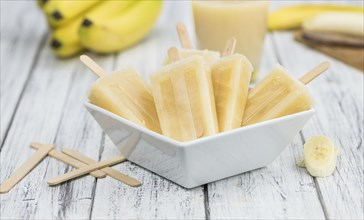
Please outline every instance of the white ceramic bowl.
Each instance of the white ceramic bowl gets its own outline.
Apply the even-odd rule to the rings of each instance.
[[[166,137],[140,126],[90,103],[86,102],[86,107],[113,142],[127,159],[184,187],[191,188],[204,184],[252,170],[266,166],[273,162],[311,117],[314,113],[313,109],[279,118],[243,127],[211,136],[201,138],[187,142],[179,142]]]

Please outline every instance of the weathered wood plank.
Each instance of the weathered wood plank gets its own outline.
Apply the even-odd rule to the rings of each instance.
[[[62,117],[57,132],[54,143],[56,144],[59,151],[64,147],[69,147],[93,158],[99,160],[100,149],[102,138],[102,130],[88,113],[83,104],[87,98],[87,94],[90,86],[97,78],[79,62],[77,58],[74,58],[75,66],[75,73],[72,78],[72,82],[69,90],[67,94],[67,99],[63,108]],[[45,210],[37,209],[33,214],[35,219],[46,219],[52,216],[57,219],[88,219],[91,211],[94,195],[94,188],[96,184],[96,179],[90,176],[86,176],[60,185],[55,187],[47,187],[42,191],[37,199],[39,207],[49,207]],[[62,174],[68,172],[74,168],[55,160],[51,160],[48,165],[45,180]],[[109,70],[113,65],[113,56],[107,57],[92,56],[98,63]],[[48,205],[51,200],[52,206]]]
[[[125,162],[120,165],[114,166],[114,168],[124,173],[137,179],[142,182],[142,186],[136,188],[130,187],[115,180],[109,177],[98,181],[97,184],[92,215],[92,219],[201,219],[205,218],[203,188],[199,187],[189,190],[183,188],[165,179],[129,162]],[[107,137],[102,158],[103,159],[109,158],[116,154],[120,153]]]
[[[363,187],[364,183],[363,174],[364,170],[363,163],[363,123],[364,77],[363,73],[322,54],[312,50],[294,42],[291,33],[276,33],[275,37],[278,47],[279,56],[281,57],[283,65],[290,69],[293,74],[297,76],[308,70],[322,60],[329,60],[332,65],[331,70],[310,84],[309,88],[316,100],[316,107],[317,113],[313,120],[303,130],[303,136],[305,140],[316,134],[320,134],[329,135],[340,149],[340,154],[336,170],[333,176],[325,178],[315,178],[316,187],[325,212],[326,217],[332,219],[363,219],[363,204],[364,196]]]
[[[0,79],[1,86],[0,113],[1,117],[0,124],[0,144],[2,144],[15,111],[17,107],[18,101],[22,94],[24,86],[26,83],[34,65],[37,60],[40,48],[45,42],[46,25],[41,13],[36,7],[36,3],[32,1],[1,1],[1,14],[1,30],[0,37],[1,63],[0,67],[1,81]]]
[[[323,219],[324,215],[313,181],[304,171],[298,168],[295,164],[299,155],[295,152],[297,148],[303,145],[298,135],[283,153],[279,157],[276,161],[267,167],[223,180],[210,184],[208,190],[211,219]]]
[[[55,59],[49,48],[45,45],[40,54],[40,58],[27,84],[8,134],[1,151],[1,182],[10,175],[14,169],[24,163],[34,150],[29,148],[29,143],[33,141],[52,143],[58,130],[59,121],[62,115],[64,105],[75,68],[76,61],[60,61]],[[1,202],[1,218],[5,219],[10,218],[24,219],[33,218],[38,207],[37,205],[39,196],[46,192],[48,187],[45,180],[49,163],[51,162],[49,158],[45,158],[41,163],[14,188],[9,193],[0,196]],[[14,212],[14,207],[20,211]],[[48,173],[49,176],[53,176],[53,173]]]
[[[10,131],[1,154],[1,180],[8,176],[14,169],[24,162],[33,151],[29,150],[28,143],[33,140],[42,141],[48,143],[54,142],[59,150],[64,146],[72,147],[98,160],[102,134],[101,129],[86,111],[83,104],[87,97],[87,92],[91,83],[97,78],[81,65],[77,58],[65,61],[56,59],[46,47],[42,52],[40,62],[36,67],[19,107],[19,112]],[[69,171],[70,167],[56,160],[47,158],[45,162],[41,164],[9,193],[1,196],[1,219],[7,219],[11,218],[20,219],[26,218],[35,219],[61,218],[68,219],[88,219],[91,210],[95,183],[95,177],[86,177],[55,187],[48,187],[46,180]],[[113,62],[112,57],[95,58],[99,63],[107,69],[111,69]],[[15,213],[11,207],[15,208],[20,210]],[[19,135],[28,140],[21,139],[17,140]],[[45,111],[49,114],[42,115]],[[18,154],[21,150],[24,154]],[[25,114],[29,117],[24,118]]]
[[[295,219],[299,218],[310,219],[322,219],[324,216],[312,178],[300,170],[295,164],[298,158],[296,149],[301,147],[302,143],[298,134],[295,139],[279,157],[270,165],[264,168],[216,182],[208,185],[208,198],[210,209],[210,219]],[[268,74],[277,61],[272,38],[267,36],[261,68],[260,78]],[[308,213],[307,209],[311,210]]]
[[[99,180],[97,184],[92,215],[92,219],[200,219],[205,218],[204,201],[204,194],[202,186],[191,190],[187,190],[167,180],[133,164],[127,162],[115,167],[117,169],[141,181],[143,186],[136,188],[132,188],[113,179],[108,177],[104,180]],[[146,79],[154,71],[159,69],[168,48],[173,45],[179,45],[178,38],[174,27],[179,18],[186,22],[191,22],[188,12],[189,12],[187,2],[174,2],[164,1],[164,10],[159,22],[151,35],[140,44],[124,52],[117,56],[116,65],[117,69],[124,68],[130,65],[139,71]],[[111,156],[119,153],[107,137],[102,158],[103,159],[110,158]]]
[[[13,170],[25,161],[34,152],[28,146],[30,142],[35,140],[41,142],[50,143],[54,142],[60,145],[66,145],[80,148],[82,152],[87,153],[91,156],[98,158],[101,139],[101,130],[86,112],[83,105],[89,86],[95,77],[82,66],[77,58],[69,60],[60,60],[55,57],[46,45],[41,51],[40,58],[25,89],[24,95],[19,104],[18,110],[3,146],[1,153],[1,181],[8,177]],[[1,219],[13,218],[17,219],[62,218],[88,218],[91,208],[95,181],[93,177],[88,177],[56,187],[49,187],[45,180],[68,171],[69,167],[55,160],[47,158],[11,191],[7,194],[0,196],[1,202]],[[111,58],[102,58],[112,66],[112,56]],[[14,212],[14,207],[20,211]]]

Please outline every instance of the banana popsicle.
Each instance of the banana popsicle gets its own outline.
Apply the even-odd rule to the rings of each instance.
[[[106,75],[99,79],[93,84],[89,93],[89,100],[91,103],[116,114],[130,121],[140,125],[158,133],[161,133],[161,131],[157,114],[153,97],[150,88],[140,75],[134,69],[127,69],[125,70],[119,71]]]
[[[306,87],[305,84],[289,75],[283,67],[277,64],[270,74],[267,76],[253,88],[248,93],[248,97],[243,118],[242,126],[248,125],[263,121],[280,117],[310,109],[314,103],[313,99]]]
[[[206,67],[204,59],[200,56],[193,56],[177,61],[173,58],[174,63],[164,66],[161,71],[151,76],[152,86],[152,90],[163,135],[179,141],[189,141],[202,136],[206,136],[218,133],[218,127],[210,70]],[[175,48],[170,48],[169,53],[173,51],[178,57],[178,50]]]
[[[244,56],[240,54],[236,54],[224,57],[223,57],[211,65],[211,73],[215,99],[219,130],[221,132],[240,127],[242,122],[245,107],[248,94],[249,85],[253,68],[249,60]]]

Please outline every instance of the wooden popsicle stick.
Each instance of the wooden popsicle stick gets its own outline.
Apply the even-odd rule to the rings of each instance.
[[[40,149],[34,154],[22,165],[7,179],[0,185],[0,194],[5,193],[9,191],[22,179],[45,157],[47,156],[48,152],[52,150],[53,149],[53,145],[46,145]]]
[[[223,50],[222,56],[228,56],[233,54],[235,50],[236,42],[236,38],[232,37],[228,39],[225,45],[224,52]]]
[[[178,61],[180,58],[178,50],[176,47],[171,47],[168,51],[168,56],[170,61],[173,62]]]
[[[93,171],[104,168],[105,167],[114,165],[124,161],[126,157],[121,156],[117,156],[110,159],[91,164],[81,168],[75,170],[56,177],[52,179],[48,180],[48,184],[51,186],[59,184],[72,179],[75,178],[79,177]]]
[[[54,149],[52,149],[49,153],[48,151],[48,155],[58,160],[63,162],[76,168],[80,168],[85,166],[88,164],[69,156],[68,155],[61,152],[57,151]],[[99,170],[97,170],[92,172],[89,174],[97,178],[105,178],[107,174]],[[38,150],[45,146],[44,145],[44,144],[34,142],[30,144],[31,147]]]
[[[181,44],[183,48],[187,49],[191,49],[193,48],[191,40],[188,33],[187,28],[185,24],[181,22],[178,22],[176,26],[176,28]]]
[[[330,67],[330,63],[327,61],[325,61],[323,62],[310,71],[308,72],[299,79],[303,84],[307,84],[320,75],[324,72]]]
[[[106,174],[115,179],[120,181],[121,182],[133,187],[136,187],[141,185],[141,182],[116,170],[112,168],[108,167],[105,167],[100,170],[106,173]],[[87,164],[92,164],[98,162],[74,150],[65,148],[67,149],[63,149],[62,152],[69,156],[74,158]]]
[[[81,62],[87,67],[96,75],[101,78],[107,75],[107,74],[102,67],[98,65],[95,61],[88,56],[86,55],[81,55],[80,58]]]

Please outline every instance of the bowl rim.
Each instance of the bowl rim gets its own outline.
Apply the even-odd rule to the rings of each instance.
[[[315,109],[311,108],[305,111],[300,112],[261,122],[245,126],[226,131],[189,141],[181,142],[160,134],[141,126],[111,112],[91,103],[87,100],[84,104],[88,108],[96,111],[106,115],[133,128],[147,134],[159,139],[163,141],[178,147],[182,147],[185,148],[190,146],[208,141],[210,141],[230,135],[236,133],[240,133],[246,130],[262,127],[275,123],[280,123],[278,122],[289,120],[293,118],[305,115],[312,115],[315,113]]]

